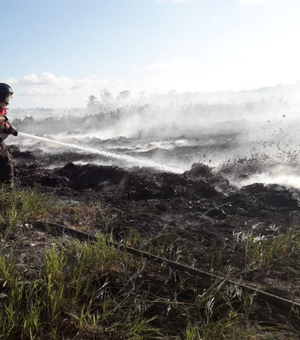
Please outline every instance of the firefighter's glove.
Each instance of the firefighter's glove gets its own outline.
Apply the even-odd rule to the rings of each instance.
[[[10,129],[11,132],[10,132],[13,136],[17,136],[18,134],[18,132],[12,125]]]
[[[8,123],[11,127],[12,125],[12,123],[7,116],[8,115],[4,115],[5,121],[5,123]]]
[[[18,132],[13,125],[6,124],[5,131],[7,134],[11,134],[15,136],[19,135],[18,134]]]

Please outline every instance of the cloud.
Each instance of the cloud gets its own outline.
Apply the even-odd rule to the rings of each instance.
[[[161,3],[174,2],[179,2],[184,3],[182,2],[186,2],[189,0],[156,0],[157,3]]]
[[[49,72],[44,72],[40,75],[32,74],[28,74],[18,78],[8,78],[5,82],[11,85],[15,93],[15,98],[11,105],[18,107],[35,107],[39,106],[46,107],[53,107],[84,106],[88,97],[92,94],[97,96],[100,92],[101,89],[107,87],[108,81],[94,76],[91,76],[83,78],[73,78],[62,76],[58,76]]]
[[[240,4],[249,4],[262,3],[270,1],[271,0],[240,0],[239,3]]]
[[[142,68],[142,71],[153,70],[159,70],[166,69],[171,67],[171,64],[165,63],[167,62],[159,61]]]
[[[24,76],[18,79],[16,78],[12,78],[6,79],[7,83],[11,84],[20,88],[22,93],[29,95],[43,94],[46,95],[53,95],[57,93],[64,93],[73,91],[77,91],[82,92],[91,88],[107,86],[107,80],[95,77],[77,78],[71,78],[59,76],[49,72],[44,72],[39,76],[35,74],[24,75]]]
[[[185,90],[188,91],[197,88],[203,71],[203,66],[197,59],[182,59],[178,58],[171,60],[158,60],[150,64],[139,68],[134,72],[139,81],[135,84],[131,81],[127,82],[124,78],[124,85],[128,83],[127,87],[133,92],[139,93],[142,90],[148,93],[160,92],[164,93],[174,89],[181,91]],[[136,86],[139,85],[139,88]]]
[[[140,70],[145,71],[154,71],[158,70],[159,71],[163,70],[176,69],[183,69],[187,70],[196,69],[200,66],[199,65],[198,61],[194,60],[187,60],[179,59],[174,59],[172,62],[158,61],[154,63],[144,67]]]

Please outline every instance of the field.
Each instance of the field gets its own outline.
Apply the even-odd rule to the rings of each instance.
[[[250,124],[251,137],[241,130],[242,124],[229,120],[226,124],[211,108],[207,109],[218,123],[210,130],[202,117],[196,124],[182,126],[184,119],[177,116],[177,125],[148,124],[148,129],[140,129],[140,121],[150,122],[149,108],[134,108],[135,116],[129,121],[133,131],[124,125],[131,110],[125,109],[78,117],[36,118],[28,117],[16,119],[15,124],[23,133],[34,134],[61,142],[60,146],[38,140],[21,138],[9,147],[15,159],[16,191],[10,192],[3,186],[0,205],[6,207],[0,217],[1,238],[0,249],[0,338],[7,339],[200,339],[299,339],[300,274],[299,259],[300,254],[299,193],[297,182],[298,156],[296,137],[290,146],[289,130],[298,128],[283,121],[274,134],[274,125],[260,124],[261,130],[269,129],[265,135],[257,133],[258,125]],[[63,226],[93,235],[89,240],[83,240],[66,233],[60,233],[55,226]],[[130,247],[157,257],[131,254]],[[197,275],[187,268],[199,269],[203,275]],[[176,268],[172,263],[183,265]]]

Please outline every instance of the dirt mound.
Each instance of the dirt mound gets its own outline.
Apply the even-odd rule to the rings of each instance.
[[[20,181],[27,185],[39,184],[43,186],[58,187],[66,187],[75,190],[91,189],[99,193],[112,192],[113,187],[113,194],[131,200],[168,199],[175,197],[191,198],[195,199],[200,198],[213,198],[225,196],[220,188],[228,190],[230,183],[219,175],[214,175],[208,167],[199,164],[193,166],[192,170],[181,175],[177,174],[148,171],[138,168],[127,171],[121,168],[114,166],[100,166],[91,164],[81,165],[76,165],[73,163],[68,163],[62,167],[57,169],[44,169],[39,166],[22,164],[22,166],[17,167],[18,177]],[[202,175],[200,168],[204,170]]]
[[[128,170],[115,166],[102,166],[91,164],[80,165],[70,162],[59,168],[51,169],[47,168],[53,160],[33,153],[25,153],[15,150],[14,154],[17,160],[29,158],[30,160],[39,159],[39,163],[16,165],[16,171],[17,177],[21,184],[30,186],[37,185],[75,190],[91,190],[115,199],[115,197],[132,200],[151,200],[155,199],[168,200],[181,198],[183,208],[187,203],[183,201],[188,200],[188,204],[192,207],[202,199],[205,206],[210,205],[218,206],[224,204],[223,213],[230,215],[239,211],[244,215],[253,215],[262,216],[271,211],[276,210],[290,211],[299,209],[299,191],[295,189],[289,189],[279,185],[265,185],[261,183],[257,183],[240,188],[233,187],[228,180],[219,173],[215,173],[213,168],[200,163],[193,164],[190,170],[182,174],[164,173],[145,168],[133,168]],[[67,160],[72,157],[67,154],[63,157]]]

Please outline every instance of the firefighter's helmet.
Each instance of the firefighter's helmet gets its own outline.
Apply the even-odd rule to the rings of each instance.
[[[9,105],[9,101],[12,96],[13,96],[13,92],[12,88],[8,85],[4,83],[0,83],[0,106],[5,107],[7,107]]]

